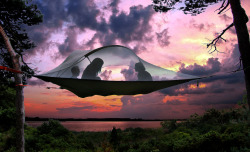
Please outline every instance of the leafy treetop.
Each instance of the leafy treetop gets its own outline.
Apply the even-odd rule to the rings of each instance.
[[[183,11],[186,14],[196,15],[201,13],[205,11],[205,8],[209,5],[211,5],[219,2],[223,0],[184,0],[184,4],[186,5],[180,7],[179,9]],[[157,12],[166,12],[170,10],[175,8],[176,4],[181,3],[183,2],[180,0],[152,0],[153,2],[154,10]]]
[[[9,38],[13,48],[17,54],[18,53],[21,56],[23,60],[23,54],[25,50],[31,49],[35,47],[34,43],[30,40],[24,27],[26,26],[30,26],[38,24],[42,22],[43,17],[41,13],[38,9],[36,5],[31,3],[31,0],[1,0],[0,3],[0,26],[2,26],[6,34]],[[0,50],[1,50],[0,55],[0,64],[4,66],[13,67],[11,59],[8,52],[7,51],[4,41],[2,37],[0,37]],[[23,61],[23,63],[22,70],[30,74],[32,74],[35,72]],[[0,71],[0,76],[4,79],[8,78],[13,76],[13,74],[8,72],[2,71]]]

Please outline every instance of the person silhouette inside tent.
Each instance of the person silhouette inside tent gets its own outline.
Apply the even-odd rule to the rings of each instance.
[[[146,71],[144,65],[140,62],[139,62],[135,64],[135,71],[138,72],[137,78],[138,76],[138,81],[152,81],[152,77],[150,73]]]
[[[95,58],[86,68],[83,73],[82,78],[83,79],[90,79],[97,80],[101,80],[101,78],[97,76],[99,72],[100,72],[102,67],[104,63],[102,59],[98,58]]]
[[[72,76],[71,78],[77,78],[79,76],[80,72],[79,67],[77,66],[75,66],[71,68]]]

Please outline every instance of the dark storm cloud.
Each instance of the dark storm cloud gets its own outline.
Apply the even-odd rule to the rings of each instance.
[[[29,79],[27,83],[28,83],[28,85],[34,86],[38,86],[45,85],[45,82],[39,79],[35,80]]]
[[[100,10],[98,10],[96,5],[93,0],[87,0],[89,1],[83,0],[72,0],[74,1],[69,1],[69,2],[66,7],[68,11],[67,10],[67,15],[71,17],[70,18],[78,27],[83,29],[85,28],[89,28],[93,30],[97,30],[103,32],[107,30],[107,26],[105,21],[103,18],[99,24],[96,18],[100,15]]]
[[[190,65],[186,67],[185,68],[185,64],[182,64],[180,68],[179,69],[180,72],[186,74],[194,75],[199,76],[206,75],[210,75],[220,71],[221,67],[221,63],[218,60],[218,58],[209,58],[206,65],[202,66],[195,63],[193,64],[195,65]]]
[[[132,6],[134,7],[130,7],[130,11],[129,14],[122,12],[118,15],[117,16],[116,11],[112,14],[109,20],[109,23],[104,22],[98,23],[103,25],[106,29],[102,31],[97,31],[90,41],[85,44],[90,47],[92,46],[99,41],[103,46],[116,44],[115,40],[121,40],[122,43],[128,43],[133,41],[137,41],[141,43],[143,41],[148,41],[152,40],[152,37],[146,35],[151,31],[151,25],[150,27],[149,22],[154,13],[151,8],[150,6],[144,8],[141,6]],[[113,1],[112,8],[116,8],[118,3],[117,2],[119,1]],[[101,27],[100,25],[97,27]]]
[[[97,107],[91,106],[86,106],[80,107],[76,107],[72,106],[74,107],[64,108],[56,108],[56,110],[63,113],[66,112],[70,112],[71,113],[73,111],[77,111],[88,110],[92,110],[96,108]]]
[[[63,22],[67,20],[67,15],[65,9],[65,0],[45,0],[41,1],[35,1],[35,5],[36,3],[38,7],[41,12],[42,12],[43,16],[43,25],[45,25],[50,28],[57,28],[62,26]]]
[[[113,14],[117,14],[119,10],[118,9],[118,5],[120,2],[120,0],[112,0],[110,4],[109,5],[110,9],[111,8]]]
[[[126,43],[132,41],[147,41],[151,40],[151,38],[146,36],[145,34],[151,30],[151,25],[150,27],[149,22],[151,18],[154,13],[153,9],[149,6],[144,8],[141,6],[132,6],[134,7],[130,7],[130,11],[129,14],[124,13],[126,12],[122,12],[118,15],[114,15],[114,13],[110,18],[110,28],[113,33],[118,38],[123,42]]]
[[[242,92],[236,92],[235,90],[235,92],[223,94],[216,94],[218,95],[212,94],[207,94],[205,98],[203,96],[202,100],[199,98],[193,98],[188,100],[187,103],[190,105],[209,105],[226,104],[235,104],[239,101],[242,100],[243,94],[244,94],[243,90]]]
[[[80,45],[77,42],[77,33],[74,28],[68,28],[66,34],[67,34],[67,38],[65,39],[64,43],[59,45],[58,47],[59,51],[62,56],[67,56],[72,52],[78,49],[80,49]]]
[[[28,53],[34,55],[37,51],[42,53],[48,49],[46,48],[50,45],[48,41],[51,37],[51,35],[59,29],[61,29],[64,23],[71,23],[73,27],[75,25],[84,30],[84,28],[89,28],[93,30],[102,31],[107,31],[107,25],[104,19],[101,18],[101,22],[97,22],[96,18],[100,13],[100,12],[92,0],[88,1],[82,1],[78,0],[70,1],[67,4],[65,0],[54,0],[52,1],[48,0],[43,1],[35,1],[35,3],[41,11],[43,15],[43,23],[31,27],[27,27],[27,30],[31,39],[34,41],[37,46],[36,48],[28,51]],[[70,32],[69,28],[67,32],[66,31],[67,37],[64,43],[59,45],[59,51],[62,56],[68,55],[70,53],[74,50],[78,49],[78,45],[76,40],[78,33]],[[56,58],[59,57],[57,53]]]
[[[199,82],[203,82],[205,83],[210,82],[214,82],[218,80],[221,80],[223,83],[228,84],[243,84],[245,83],[244,78],[244,74],[241,70],[241,72],[235,72],[237,73],[232,72],[231,74],[231,72],[218,75],[216,75],[210,78],[206,78],[199,80]]]
[[[108,45],[117,44],[116,40],[120,40],[124,44],[134,41],[140,42],[143,41],[148,41],[153,38],[147,34],[151,29],[149,22],[154,13],[151,6],[146,7],[140,6],[135,6],[131,7],[129,13],[121,12],[120,14],[118,10],[118,5],[120,2],[120,0],[111,0],[108,6],[106,6],[106,10],[111,10],[112,14],[109,19],[105,20],[101,9],[100,11],[93,0],[84,1],[78,0],[70,1],[62,0],[58,0],[52,1],[46,0],[44,1],[35,1],[35,3],[41,11],[44,16],[43,23],[39,24],[38,26],[28,27],[29,35],[34,41],[37,46],[35,49],[29,50],[29,54],[35,54],[37,51],[42,53],[47,50],[51,42],[49,42],[51,35],[57,31],[62,29],[64,25],[76,28],[80,28],[78,32],[84,32],[85,28],[90,29],[96,32],[93,37],[89,41],[84,44],[77,44],[77,41],[76,41],[78,33],[70,32],[66,32],[66,37],[65,41],[61,44],[52,44],[58,46],[60,55],[56,54],[54,58],[58,58],[60,56],[65,56],[69,54],[74,50],[79,49],[78,46],[83,46],[92,49],[96,43],[101,43],[102,46]],[[140,46],[138,50],[139,51],[143,50],[143,47]]]
[[[208,89],[209,93],[214,93],[219,94],[229,92],[234,92],[235,91],[235,87],[225,87],[226,85],[222,83],[219,82],[221,81],[216,81],[218,82],[212,83],[212,84]]]
[[[158,33],[156,33],[158,42],[160,46],[165,47],[169,45],[170,43],[169,38],[170,40],[170,36],[168,34],[168,29],[164,29],[162,32]]]

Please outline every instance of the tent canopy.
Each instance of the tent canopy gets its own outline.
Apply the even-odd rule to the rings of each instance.
[[[112,45],[88,51],[73,51],[64,61],[64,62],[57,67],[43,74],[34,76],[45,81],[54,83],[74,93],[80,97],[83,97],[95,95],[131,95],[149,93],[161,89],[190,81],[190,80],[199,79],[199,77],[194,76],[172,71],[156,66],[145,61],[140,58],[131,50],[123,46],[116,45]]]

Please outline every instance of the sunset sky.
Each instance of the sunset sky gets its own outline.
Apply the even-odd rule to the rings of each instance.
[[[40,74],[48,71],[58,66],[71,53],[76,50],[89,50],[108,45],[123,45],[133,50],[139,57],[152,64],[171,70],[197,76],[206,76],[216,74],[217,76],[210,78],[200,80],[200,84],[197,88],[197,81],[190,82],[165,89],[148,94],[131,96],[109,96],[105,97],[96,95],[91,97],[81,98],[66,90],[58,89],[46,89],[46,87],[59,87],[51,83],[47,83],[41,80],[34,78],[30,79],[28,85],[24,90],[24,100],[26,117],[74,118],[133,118],[154,119],[187,118],[192,114],[196,113],[200,114],[209,108],[223,109],[233,107],[242,97],[245,92],[244,76],[242,72],[228,74],[228,72],[235,70],[239,67],[239,52],[234,27],[227,31],[223,37],[227,42],[220,41],[218,48],[222,53],[215,52],[210,55],[206,45],[220,32],[233,22],[231,10],[218,16],[216,10],[220,7],[221,3],[209,6],[204,13],[196,16],[186,15],[180,10],[176,9],[170,11],[166,13],[158,13],[154,11],[151,0],[77,0],[33,0],[44,16],[43,23],[27,28],[31,40],[34,41],[37,47],[26,52],[25,61]],[[249,17],[250,13],[250,0],[242,0],[242,5]],[[248,29],[250,29],[250,24],[248,21]]]

